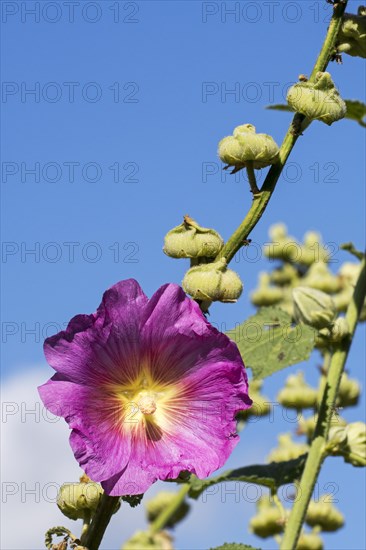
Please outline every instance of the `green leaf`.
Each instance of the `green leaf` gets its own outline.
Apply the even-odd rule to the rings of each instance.
[[[259,548],[255,548],[251,546],[245,544],[235,543],[225,543],[225,544],[220,546],[220,547],[211,548],[210,550],[260,550]]]
[[[366,105],[360,101],[356,100],[345,100],[347,108],[347,112],[345,118],[350,120],[354,120],[359,123],[362,127],[366,128],[366,121],[364,120],[366,116]],[[270,105],[266,107],[266,109],[273,110],[286,111],[293,112],[289,106],[285,104],[276,104],[274,105]]]
[[[252,369],[253,378],[264,378],[284,368],[308,359],[315,345],[315,330],[306,324],[293,325],[291,318],[288,314],[279,308],[273,307],[266,307],[260,309],[255,315],[247,319],[243,324],[228,332],[227,335],[236,342],[246,366]]]
[[[274,493],[282,485],[291,483],[300,478],[302,471],[304,467],[307,455],[305,454],[297,458],[286,462],[273,462],[269,464],[261,465],[254,465],[227,471],[215,477],[204,480],[200,480],[196,476],[192,476],[190,483],[191,487],[188,494],[192,498],[196,499],[209,487],[223,482],[234,481],[253,483],[270,488]]]
[[[358,100],[345,100],[347,108],[347,113],[345,118],[357,121],[362,127],[366,128],[366,123],[364,119],[366,115],[366,105]]]

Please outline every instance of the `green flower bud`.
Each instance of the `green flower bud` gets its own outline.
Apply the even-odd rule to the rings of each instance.
[[[319,120],[329,125],[338,120],[344,118],[346,111],[346,105],[335,86],[332,80],[331,75],[327,72],[317,72],[315,83],[307,81],[297,83],[289,89],[287,96],[287,101],[289,105],[293,110],[302,114],[311,120]]]
[[[323,542],[320,536],[316,533],[302,533],[299,538],[297,543],[296,550],[323,550],[324,546],[323,547]]]
[[[308,452],[309,448],[306,444],[299,444],[294,442],[291,437],[291,433],[287,433],[281,434],[278,437],[279,444],[277,448],[273,449],[270,453],[267,458],[268,462],[279,462],[291,460],[297,458],[302,455]]]
[[[302,251],[301,262],[302,264],[312,266],[314,263],[321,262],[327,263],[329,260],[329,253],[322,243],[322,237],[318,232],[310,231],[305,234],[304,239],[304,246]]]
[[[306,408],[312,408],[316,405],[317,399],[317,390],[313,388],[305,382],[304,377],[302,372],[299,372],[295,375],[290,375],[287,379],[284,387],[277,396],[277,401],[285,407],[300,410]]]
[[[333,299],[328,295],[321,291],[314,289],[300,286],[292,290],[294,305],[294,316],[296,321],[305,323],[318,329],[326,328],[331,326],[336,316],[336,309]]]
[[[270,276],[266,272],[262,272],[259,276],[259,285],[257,289],[251,293],[251,300],[253,304],[259,307],[272,305],[276,304],[282,300],[283,294],[282,290],[279,288],[270,286]]]
[[[312,264],[309,269],[306,276],[302,281],[302,285],[317,289],[322,291],[326,293],[332,294],[338,292],[341,287],[341,283],[339,278],[331,273],[326,263],[321,261]]]
[[[356,467],[361,467],[366,466],[366,424],[362,422],[354,422],[343,428],[332,428],[329,433],[327,448],[328,453],[337,456],[343,456],[345,461]]]
[[[163,531],[154,534],[150,534],[142,531],[138,531],[123,545],[121,550],[174,550],[172,543],[173,539],[167,532]]]
[[[268,496],[262,496],[257,502],[257,515],[250,519],[249,530],[261,538],[267,538],[283,532],[284,528],[284,519],[279,508],[272,502],[270,500]]]
[[[350,334],[349,324],[348,324],[347,320],[343,317],[338,317],[331,328],[330,335],[330,340],[335,343],[340,342]]]
[[[100,498],[103,493],[103,489],[99,483],[89,482],[82,482],[80,483],[67,483],[62,485],[58,494],[57,505],[63,514],[70,519],[74,520],[87,518],[96,511]]]
[[[295,284],[298,278],[298,273],[295,267],[290,264],[285,264],[280,268],[276,269],[271,273],[270,278],[271,282],[275,284],[280,286],[284,286],[292,284]]]
[[[364,6],[360,6],[357,15],[353,14],[345,13],[343,17],[343,22],[337,38],[337,51],[341,53],[343,52],[351,56],[355,56],[363,58],[366,58],[366,10]]]
[[[317,415],[313,415],[313,416],[306,418],[302,416],[298,421],[298,425],[297,434],[306,436],[308,441],[312,439],[315,429],[318,417]],[[347,424],[346,420],[337,414],[333,412],[331,419],[330,426],[335,428],[340,427],[346,426]]]
[[[250,124],[245,124],[235,128],[232,136],[225,137],[220,142],[218,148],[218,154],[221,160],[229,166],[233,166],[238,169],[245,168],[248,162],[252,162],[255,169],[260,169],[275,163],[278,160],[279,148],[271,136],[264,134],[256,134],[256,130],[254,126]]]
[[[238,275],[233,271],[227,268],[226,260],[223,258],[217,262],[195,266],[189,269],[185,275],[182,284],[183,288],[187,294],[191,295],[193,299],[217,301],[232,303],[237,301],[241,294],[243,289],[242,283]]]
[[[149,500],[146,504],[147,517],[149,522],[152,523],[161,513],[164,510],[175,500],[176,496],[173,492],[161,491],[153,499]],[[170,518],[168,522],[166,523],[166,527],[171,528],[186,517],[190,509],[190,505],[185,501],[183,501],[178,508]]]
[[[307,510],[305,521],[310,527],[320,527],[322,531],[335,531],[341,528],[344,524],[344,518],[340,511],[331,503],[331,495],[326,494],[321,496],[319,503],[311,500]]]
[[[200,258],[198,257],[215,258],[223,246],[224,242],[220,235],[214,230],[199,226],[191,217],[185,216],[182,224],[169,231],[165,237],[163,252],[167,255],[176,258]]]

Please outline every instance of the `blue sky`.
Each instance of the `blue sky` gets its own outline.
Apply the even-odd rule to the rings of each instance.
[[[61,329],[75,313],[94,311],[104,290],[120,279],[135,277],[149,296],[165,282],[181,282],[186,266],[185,262],[171,260],[162,253],[163,236],[188,213],[204,226],[213,227],[227,239],[249,209],[251,197],[244,179],[223,173],[216,153],[218,141],[239,124],[251,123],[281,143],[292,115],[265,110],[266,104],[283,103],[287,87],[302,73],[309,74],[324,37],[331,8],[324,0],[293,2],[146,2],[105,2],[2,2],[2,129],[6,139],[2,148],[2,375],[6,384],[41,367],[45,380],[50,372],[43,357],[42,338]],[[364,166],[365,131],[355,123],[344,119],[331,127],[315,122],[298,142],[269,207],[250,237],[260,246],[267,242],[269,225],[282,220],[297,239],[310,229],[318,229],[334,252],[334,270],[349,257],[338,249],[341,242],[353,241],[357,247],[364,248],[365,171]],[[242,508],[229,500],[211,508],[203,531],[193,514],[177,531],[177,548],[204,547],[230,539],[259,545],[257,540],[246,532],[247,521],[255,508],[246,502]],[[335,536],[326,536],[327,548],[365,548],[363,528],[365,473],[335,460],[323,471],[321,483],[336,482],[339,486],[339,506],[347,517],[347,526]],[[264,258],[257,259],[253,247],[253,256],[240,254],[232,262],[244,282],[244,293],[238,304],[213,306],[210,319],[225,331],[252,313],[248,295],[255,286],[259,271],[269,267]],[[287,428],[280,419],[276,427],[263,419],[257,430],[248,428],[229,465],[249,464],[248,455],[259,462],[276,442],[276,432]],[[344,65],[331,64],[330,70],[344,98],[364,100],[365,81],[363,60],[344,56]],[[347,365],[351,374],[364,382],[364,343],[360,329]],[[266,380],[265,393],[273,398],[288,372]],[[364,397],[360,406],[346,413],[349,420],[364,419]],[[125,535],[122,518],[121,534],[103,548],[116,548]],[[315,380],[316,358],[306,366],[309,380]],[[349,11],[356,12],[357,2],[349,2]],[[258,542],[264,548],[271,548],[271,542]]]

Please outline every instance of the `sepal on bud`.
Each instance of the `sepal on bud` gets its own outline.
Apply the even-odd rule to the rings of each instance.
[[[335,86],[329,72],[318,72],[316,76],[315,82],[299,82],[290,88],[287,95],[287,101],[289,105],[293,110],[302,114],[311,120],[319,120],[329,125],[338,120],[344,118],[347,110],[346,105]]]
[[[300,286],[294,289],[293,288],[294,312],[295,320],[302,322],[315,328],[320,329],[331,327],[336,315],[336,308],[333,300],[330,296],[323,292],[315,289]]]
[[[241,294],[243,289],[243,285],[237,273],[227,268],[226,260],[223,258],[220,260],[212,263],[195,266],[189,269],[185,275],[182,284],[183,288],[192,298],[207,301],[218,301],[232,303],[237,301]]]
[[[225,137],[220,142],[218,148],[218,154],[223,163],[238,169],[246,168],[248,162],[253,163],[254,169],[260,169],[275,163],[278,160],[279,150],[278,146],[271,136],[264,134],[257,134],[254,126],[250,124],[244,124],[235,128],[232,136]]]
[[[165,237],[163,250],[166,255],[175,258],[198,258],[202,257],[209,258],[215,258],[223,246],[224,242],[221,236],[215,230],[202,227],[189,216],[185,216],[182,224],[174,228],[167,233]]]

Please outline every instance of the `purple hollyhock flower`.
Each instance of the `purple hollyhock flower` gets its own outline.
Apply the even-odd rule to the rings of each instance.
[[[52,413],[65,418],[72,430],[70,438],[71,447],[79,464],[92,480],[101,482],[106,493],[114,496],[144,493],[156,480],[176,479],[184,469],[203,479],[223,465],[237,443],[235,413],[251,406],[245,369],[236,344],[209,324],[195,302],[186,296],[179,286],[170,283],[161,287],[149,301],[135,280],[130,279],[118,283],[105,292],[100,306],[95,314],[74,316],[66,330],[46,339],[44,347],[47,360],[57,373],[38,389],[44,404]]]

